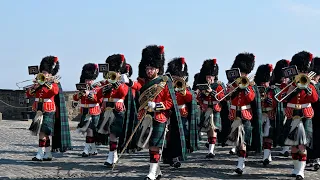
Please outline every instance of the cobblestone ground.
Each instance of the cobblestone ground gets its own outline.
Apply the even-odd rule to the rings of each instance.
[[[72,141],[74,149],[65,153],[53,153],[54,159],[50,162],[32,162],[31,159],[35,154],[38,141],[36,137],[31,135],[27,129],[31,122],[19,121],[8,121],[2,120],[0,124],[0,179],[67,179],[80,180],[88,179],[92,180],[105,179],[113,179],[126,180],[143,179],[148,172],[148,155],[147,151],[140,152],[136,154],[124,155],[118,165],[113,172],[102,165],[106,159],[107,147],[98,147],[99,154],[93,157],[83,158],[79,156],[83,147],[84,137],[74,132],[75,123],[71,123],[72,135]],[[271,166],[267,168],[262,168],[261,159],[261,155],[250,156],[246,164],[245,173],[241,176],[236,175],[233,171],[235,167],[237,158],[228,154],[229,148],[216,147],[216,158],[213,160],[205,160],[206,151],[203,144],[203,149],[193,154],[189,157],[188,161],[184,162],[181,168],[177,169],[162,164],[161,168],[164,175],[162,179],[166,180],[171,179],[188,179],[192,180],[201,179],[295,179],[288,176],[292,169],[290,158],[274,156],[273,161]],[[305,179],[320,179],[319,173],[307,170]]]

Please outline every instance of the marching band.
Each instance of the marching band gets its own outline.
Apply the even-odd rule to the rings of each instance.
[[[302,51],[294,55],[290,61],[283,59],[278,61],[273,69],[273,64],[260,64],[255,75],[250,75],[256,64],[254,53],[241,53],[237,55],[230,69],[225,71],[228,81],[226,85],[218,80],[219,68],[217,59],[204,59],[201,69],[194,77],[194,82],[192,88],[188,83],[189,76],[187,60],[183,57],[177,57],[168,62],[166,71],[164,70],[165,62],[164,46],[150,45],[142,49],[142,57],[138,67],[138,76],[137,80],[130,79],[134,69],[127,61],[123,54],[115,54],[108,57],[104,63],[100,64],[88,63],[83,66],[79,82],[76,86],[77,90],[73,97],[73,101],[79,101],[81,120],[78,125],[77,132],[85,134],[85,144],[81,157],[98,155],[96,145],[109,145],[109,151],[104,165],[113,169],[117,164],[123,153],[132,153],[145,149],[149,149],[149,171],[146,176],[146,180],[161,179],[160,161],[178,169],[191,153],[200,149],[199,142],[203,131],[207,134],[207,158],[215,158],[215,147],[218,143],[232,147],[229,154],[237,154],[238,161],[234,171],[238,174],[243,174],[246,160],[250,151],[259,153],[263,152],[261,167],[273,165],[271,153],[273,147],[281,146],[283,150],[280,154],[287,157],[291,154],[293,162],[293,168],[291,175],[297,179],[304,179],[304,170],[307,164],[316,170],[320,169],[320,143],[316,140],[320,135],[319,109],[320,105],[319,96],[320,58],[314,57],[310,52]],[[58,58],[54,56],[47,56],[42,59],[39,69],[35,66],[29,66],[29,73],[37,75],[33,85],[26,88],[26,96],[36,98],[32,108],[36,115],[29,129],[34,136],[39,136],[38,152],[32,161],[52,161],[51,151],[59,151],[64,152],[71,149],[71,140],[66,108],[62,88],[57,74],[60,67]],[[94,83],[100,72],[105,80]]]

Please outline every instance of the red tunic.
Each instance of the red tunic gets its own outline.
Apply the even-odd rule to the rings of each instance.
[[[103,111],[106,107],[108,101],[109,102],[115,103],[115,110],[119,112],[121,112],[125,110],[124,100],[127,95],[128,91],[128,86],[125,84],[120,84],[118,88],[116,89],[113,88],[110,93],[103,95],[102,87],[101,90],[100,92],[99,90],[99,97],[103,97],[102,109]],[[101,85],[105,85],[109,83],[106,81]]]
[[[198,93],[197,98],[198,101],[200,105],[202,112],[206,112],[208,106],[212,105],[215,112],[220,112],[221,110],[221,106],[219,102],[215,97],[215,96],[210,93],[208,93],[205,91]],[[218,99],[220,99],[224,97],[223,87],[219,84],[216,89],[212,89],[215,90],[218,94],[218,92],[223,91],[217,95]]]
[[[192,100],[192,95],[190,91],[188,90],[186,90],[186,94],[184,95],[179,92],[177,92],[175,93],[177,101],[177,103],[180,113],[182,117],[187,117],[188,115],[188,109],[186,105],[186,103],[190,103]]]
[[[145,83],[143,81],[140,77],[140,81],[139,79],[136,81],[134,81],[132,87],[131,85],[132,91],[133,96],[135,96],[136,91],[139,91],[141,88],[142,86],[140,85]]]
[[[89,108],[89,114],[94,115],[98,115],[102,112],[101,111],[99,103],[101,103],[102,99],[103,98],[99,95],[102,94],[99,92],[103,90],[102,89],[98,87],[96,87],[89,91],[89,92],[93,94],[93,100],[87,98],[89,97],[85,96],[82,96],[79,100],[78,93],[73,95],[73,99],[76,101],[79,101],[80,99],[80,112],[82,115],[84,107],[85,108]]]
[[[249,91],[246,95],[245,92],[246,91],[240,91],[237,96],[232,99],[231,100],[231,104],[229,114],[229,118],[230,120],[234,120],[236,118],[236,114],[237,110],[241,110],[241,114],[243,119],[250,120],[252,119],[252,112],[250,104],[254,99],[255,97],[255,93],[250,84],[248,87]]]
[[[168,85],[165,85],[165,86],[161,92],[156,97],[153,102],[155,102],[158,108],[155,108],[154,113],[154,119],[159,122],[163,123],[166,122],[170,115],[168,109],[169,111],[172,107],[173,105],[172,99],[169,92]],[[141,109],[138,113],[138,120],[142,120],[143,117],[142,117],[146,110],[148,109]],[[139,83],[141,84],[136,86],[141,87],[143,86],[145,82],[141,80],[137,79],[139,80],[135,83]]]
[[[59,88],[57,84],[56,83],[52,83],[52,88],[50,89],[43,85],[33,94],[31,93],[31,89],[27,90],[26,94],[28,98],[33,97],[35,97],[35,101],[33,104],[32,109],[33,111],[37,111],[39,102],[43,102],[43,105],[42,110],[45,112],[55,112],[56,110],[56,108],[54,100],[55,94],[56,96],[59,92]]]
[[[309,87],[312,91],[313,92],[309,95],[305,92],[307,91],[302,90],[294,97],[287,101],[287,106],[285,110],[285,114],[288,119],[291,119],[293,115],[293,111],[296,110],[302,110],[303,114],[305,118],[311,118],[314,116],[314,112],[312,107],[311,104],[312,103],[316,102],[318,99],[318,95],[316,90],[314,86],[310,84],[309,83]],[[297,86],[293,83],[292,86],[295,87]],[[288,93],[290,92],[286,92],[284,93]]]
[[[266,97],[266,101],[272,102],[270,104],[266,103],[264,103],[264,107],[262,108],[265,108],[268,113],[268,116],[270,120],[275,120],[275,117],[277,105],[278,102],[276,101],[274,97],[275,97],[274,91],[272,90],[271,90],[267,92]],[[269,88],[273,89],[276,88],[275,85],[273,85]]]

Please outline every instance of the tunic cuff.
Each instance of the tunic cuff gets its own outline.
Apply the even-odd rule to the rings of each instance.
[[[156,111],[166,110],[165,106],[164,106],[163,102],[158,102],[160,103],[156,103],[155,110]]]

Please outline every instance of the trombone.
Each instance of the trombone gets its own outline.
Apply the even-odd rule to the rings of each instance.
[[[234,83],[235,85],[236,83],[237,87],[235,87],[232,91],[228,93],[220,99],[218,99],[218,95],[226,90],[223,89],[215,94],[215,98],[217,101],[221,101],[223,100],[234,92],[239,88],[243,89],[249,86],[251,81],[253,81],[254,77],[254,75],[252,75],[248,77],[245,76],[241,76],[228,85],[229,86],[233,86]]]
[[[106,84],[102,86],[101,83],[103,83],[103,80],[96,82],[91,85],[93,87],[97,87],[102,88],[106,86],[109,86],[110,84],[117,83],[119,81],[120,81],[119,84],[123,83],[120,80],[120,76],[116,73],[118,72],[112,71],[108,71],[110,72],[104,72],[103,74],[103,78],[107,80],[108,80],[108,84]]]
[[[20,90],[21,88],[26,89],[31,88],[34,84],[38,84],[42,85],[46,82],[53,82],[57,83],[61,78],[62,77],[55,75],[57,76],[53,76],[47,77],[42,73],[38,73],[35,78],[36,79],[23,80],[25,81],[17,82],[16,85]],[[19,85],[26,82],[32,81],[34,83],[26,86],[21,86],[23,87],[19,86]]]
[[[311,80],[316,74],[316,73],[312,71],[308,73],[308,75],[303,74],[299,74],[295,76],[294,80],[285,87],[280,91],[276,94],[275,93],[275,98],[278,102],[282,102],[284,100],[291,94],[299,88],[307,88],[311,81]],[[280,99],[277,97],[281,94],[288,88],[293,84],[294,82],[296,85],[296,86],[293,90],[288,93],[283,97]]]
[[[184,78],[176,76],[172,76],[175,90],[181,92],[184,96],[186,92],[187,91],[185,91],[187,87],[187,84],[185,80],[187,78]]]

